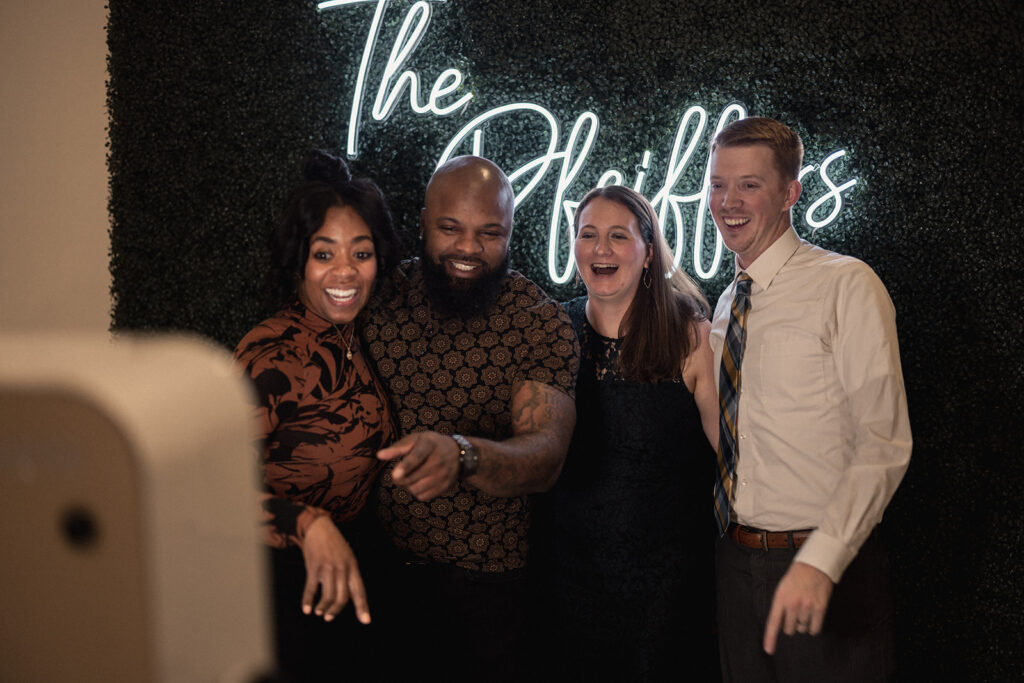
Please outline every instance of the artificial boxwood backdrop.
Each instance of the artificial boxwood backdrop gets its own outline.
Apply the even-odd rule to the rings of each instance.
[[[998,1],[729,2],[493,0],[430,2],[429,23],[400,69],[419,73],[421,102],[444,69],[458,67],[466,80],[445,102],[473,93],[466,108],[446,118],[414,112],[406,88],[390,116],[381,122],[369,114],[392,47],[413,2],[387,3],[366,81],[354,172],[374,178],[387,194],[399,228],[414,234],[424,184],[450,138],[473,117],[499,105],[527,101],[544,106],[562,125],[559,150],[578,116],[589,109],[601,119],[596,142],[565,199],[578,199],[609,168],[621,169],[630,185],[648,149],[648,197],[661,186],[682,113],[695,104],[709,112],[709,127],[679,183],[681,195],[700,187],[709,138],[720,111],[739,101],[751,115],[780,117],[804,136],[808,163],[820,165],[830,151],[847,150],[831,167],[835,182],[855,178],[836,220],[814,232],[800,219],[797,230],[816,243],[864,259],[880,274],[895,301],[915,445],[911,467],[882,524],[893,560],[900,680],[1007,681],[1024,676],[1020,645],[1024,636],[1022,456],[1018,410],[1022,388],[1019,169],[1022,156],[1022,45],[1024,2]],[[115,330],[191,330],[229,347],[266,314],[260,285],[266,259],[264,243],[307,150],[320,146],[344,153],[357,74],[378,2],[364,2],[322,11],[308,0],[171,0],[159,4],[109,0],[109,51],[111,261]],[[512,265],[563,299],[576,292],[574,281],[555,286],[547,276],[548,215],[558,176],[557,163],[517,211]],[[518,166],[539,155],[547,142],[538,118],[519,116],[488,124],[484,155]],[[731,275],[728,258],[716,276],[701,282],[713,303]],[[815,168],[797,214],[823,192]],[[714,246],[713,225],[706,219],[705,252]]]

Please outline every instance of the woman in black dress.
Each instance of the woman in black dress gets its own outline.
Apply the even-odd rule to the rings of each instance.
[[[577,389],[577,423],[564,470],[554,489],[536,502],[535,547],[545,648],[561,680],[710,680],[705,676],[715,665],[712,604],[714,528],[711,501],[718,417],[706,301],[693,280],[674,266],[651,203],[627,187],[608,186],[587,193],[576,212],[574,255],[588,294],[564,304],[580,339],[582,357]]]

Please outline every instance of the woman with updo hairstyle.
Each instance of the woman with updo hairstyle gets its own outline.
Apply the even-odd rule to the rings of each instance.
[[[555,628],[543,640],[557,645],[548,655],[559,665],[555,677],[564,680],[671,681],[692,672],[692,680],[717,680],[712,601],[714,528],[711,502],[719,419],[706,300],[693,280],[674,265],[655,212],[646,198],[626,186],[607,186],[589,191],[576,209],[573,254],[586,294],[563,304],[580,340],[581,360],[576,393],[577,421],[563,471],[553,490],[537,499],[532,566],[539,576],[539,622]]]
[[[238,344],[235,355],[255,384],[264,483],[263,526],[267,543],[271,545],[277,653],[283,676],[289,681],[359,679],[360,664],[371,665],[368,653],[373,641],[371,622],[367,592],[356,556],[372,543],[371,525],[360,516],[379,470],[376,452],[396,439],[388,398],[364,355],[353,321],[371,296],[377,278],[385,275],[399,262],[399,244],[383,194],[370,179],[353,179],[344,160],[316,150],[306,158],[302,182],[290,192],[282,218],[270,236],[270,290],[280,311],[251,330]]]

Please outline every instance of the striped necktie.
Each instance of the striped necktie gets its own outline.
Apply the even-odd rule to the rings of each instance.
[[[719,402],[720,406],[718,464],[715,488],[715,512],[720,536],[724,534],[729,524],[730,508],[736,476],[738,403],[741,378],[740,372],[746,339],[746,320],[750,305],[751,277],[742,271],[738,278],[731,307],[731,312],[722,353],[719,377]]]

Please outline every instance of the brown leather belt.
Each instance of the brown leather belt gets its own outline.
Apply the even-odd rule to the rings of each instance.
[[[812,533],[814,529],[808,529],[791,531],[773,532],[735,524],[730,524],[728,534],[737,544],[748,547],[766,550],[771,549],[798,549]]]

